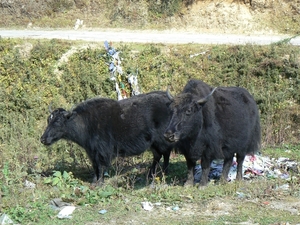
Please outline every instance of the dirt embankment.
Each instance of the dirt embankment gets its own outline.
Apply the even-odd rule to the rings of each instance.
[[[223,1],[200,1],[187,8],[187,12],[183,17],[182,21],[174,20],[174,22],[181,22],[181,26],[187,29],[197,29],[204,32],[222,33],[257,34],[291,33],[297,32],[293,21],[300,21],[300,1],[283,1],[261,0],[227,0]]]
[[[0,0],[0,27],[17,27],[34,29],[39,27],[48,28],[73,28],[77,19],[84,21],[80,29],[113,28],[140,29],[169,29],[208,33],[261,34],[276,34],[280,33],[289,34],[295,34],[300,32],[299,24],[300,22],[300,0],[284,0],[280,1],[268,0],[206,0],[156,1],[152,2],[146,1],[113,0],[109,3],[102,0],[89,1],[83,0],[58,0],[36,1],[16,0]],[[162,12],[154,13],[153,8],[163,9],[163,6],[167,8],[175,8],[171,13],[163,14]],[[182,2],[179,6],[175,7],[176,2]]]

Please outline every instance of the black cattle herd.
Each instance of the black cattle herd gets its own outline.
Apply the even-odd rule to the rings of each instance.
[[[199,187],[207,185],[211,162],[215,159],[224,159],[223,170],[221,180],[226,180],[235,154],[237,159],[237,180],[242,179],[242,168],[244,159],[247,154],[254,154],[259,150],[261,137],[259,113],[255,100],[246,89],[239,87],[220,87],[214,88],[199,80],[191,79],[186,85],[181,93],[174,97],[167,91],[154,91],[146,94],[142,94],[119,101],[107,98],[94,98],[78,104],[73,110],[68,111],[61,108],[51,111],[48,120],[48,124],[40,141],[45,145],[50,145],[61,139],[69,140],[84,148],[92,164],[95,174],[92,184],[101,185],[104,181],[104,172],[110,165],[113,159],[119,156],[123,157],[128,156],[138,155],[149,149],[153,152],[153,162],[149,172],[149,176],[155,175],[160,158],[164,158],[163,170],[167,172],[171,150],[175,149],[185,156],[188,172],[186,184],[194,184],[194,170],[197,161],[201,159],[202,174]]]

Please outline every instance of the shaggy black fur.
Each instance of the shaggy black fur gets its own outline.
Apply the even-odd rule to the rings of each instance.
[[[259,150],[261,138],[260,121],[258,109],[255,101],[246,89],[238,87],[219,87],[213,90],[210,86],[203,82],[198,80],[190,80],[180,94],[174,98],[170,106],[173,112],[172,118],[169,125],[164,134],[167,140],[177,143],[179,149],[184,155],[187,161],[188,173],[188,179],[186,184],[193,184],[194,180],[194,169],[197,160],[201,159],[202,175],[200,182],[200,186],[206,185],[208,181],[208,176],[212,160],[224,158],[224,165],[222,175],[222,179],[226,180],[233,160],[234,154],[236,154],[238,166],[237,169],[237,179],[242,179],[242,166],[246,154],[253,154]]]
[[[46,145],[50,145],[61,139],[71,140],[85,149],[92,163],[95,173],[94,182],[100,184],[104,181],[103,176],[104,168],[110,166],[112,160],[117,156],[129,156],[138,155],[151,148],[153,154],[153,163],[150,171],[150,175],[155,173],[156,167],[162,156],[164,156],[164,169],[166,170],[168,166],[170,153],[173,148],[174,144],[169,142],[164,138],[163,134],[171,118],[171,112],[168,106],[171,102],[168,98],[165,92],[157,92],[146,93],[131,98],[119,101],[105,98],[97,98],[89,100],[80,104],[73,111],[67,111],[61,108],[52,112],[48,118],[48,125],[44,133],[41,138],[41,142]]]

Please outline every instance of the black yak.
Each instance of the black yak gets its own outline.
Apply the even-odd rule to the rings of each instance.
[[[150,169],[150,174],[154,174],[158,163],[162,156],[164,157],[164,165],[163,169],[166,170],[168,166],[170,153],[174,144],[167,141],[163,135],[166,128],[171,117],[171,112],[168,106],[170,102],[165,92],[156,91],[147,94],[143,94],[119,101],[106,98],[97,98],[86,101],[80,104],[70,111],[60,108],[53,111],[48,118],[48,125],[44,133],[41,138],[41,142],[46,145],[50,145],[59,140],[64,139],[72,141],[84,148],[92,163],[95,174],[93,182],[100,185],[104,182],[103,175],[104,169],[109,166],[112,160],[117,156],[128,156],[139,155],[149,148],[153,153],[153,163]]]
[[[202,175],[200,182],[200,186],[207,185],[211,162],[215,159],[224,159],[222,175],[221,179],[226,180],[235,154],[237,158],[237,180],[242,179],[242,168],[244,159],[247,154],[254,154],[260,147],[261,136],[259,112],[255,101],[246,89],[239,87],[219,87],[214,89],[202,81],[196,80],[190,80],[181,93],[173,98],[170,94],[169,97],[172,101],[170,106],[173,112],[172,118],[164,135],[167,140],[171,142],[176,142],[178,148],[184,155],[187,161],[188,173],[188,178],[185,184],[193,184],[194,180],[194,169],[197,160],[201,159]]]

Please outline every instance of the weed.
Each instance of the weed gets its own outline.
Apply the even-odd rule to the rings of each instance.
[[[78,185],[78,181],[74,179],[72,173],[70,172],[68,173],[65,171],[64,170],[62,174],[60,171],[54,171],[53,175],[52,176],[45,179],[44,182],[46,184],[51,184],[52,186],[56,186],[60,188],[67,188]]]
[[[9,194],[9,188],[8,186],[10,182],[10,178],[9,175],[10,175],[8,163],[5,163],[2,170],[3,177],[0,181],[1,187],[1,195],[6,196],[10,195]]]

